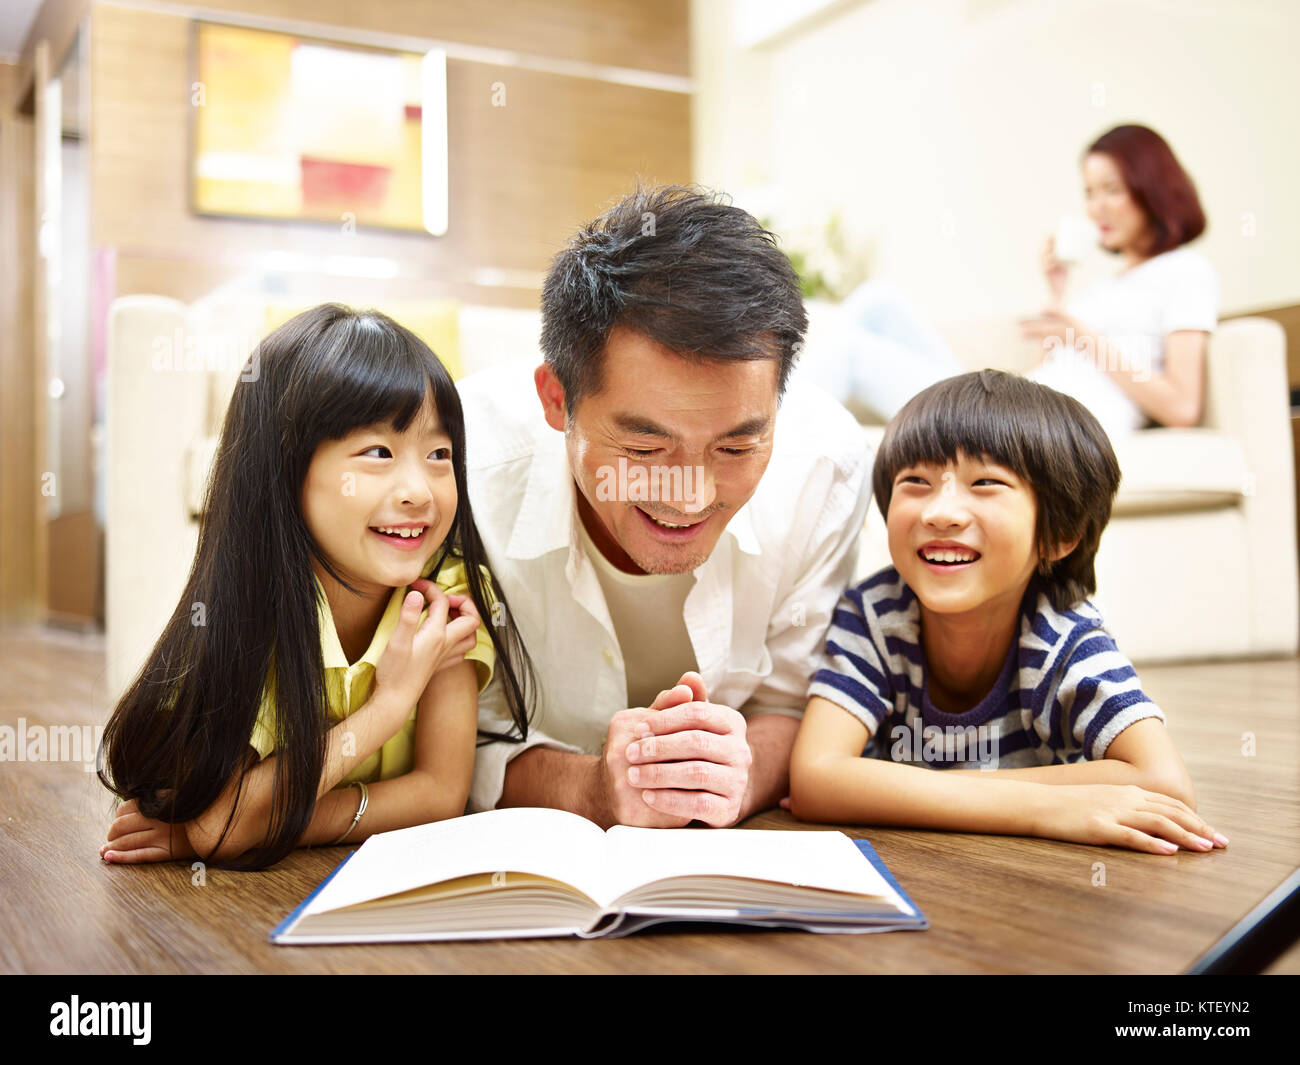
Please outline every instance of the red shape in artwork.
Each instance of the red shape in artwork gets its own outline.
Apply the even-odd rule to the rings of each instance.
[[[366,164],[347,163],[303,156],[301,160],[301,189],[304,208],[321,207],[332,207],[344,204],[352,208],[382,206],[386,199],[393,170],[388,167]]]

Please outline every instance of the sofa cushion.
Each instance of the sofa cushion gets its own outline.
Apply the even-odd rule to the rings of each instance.
[[[1244,496],[1253,493],[1253,478],[1239,437],[1210,429],[1176,429],[1154,428],[1139,431],[1114,441],[1123,479],[1113,512],[1117,515],[1207,509],[1238,505]]]

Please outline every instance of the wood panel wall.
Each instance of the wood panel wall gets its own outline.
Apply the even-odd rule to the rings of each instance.
[[[56,66],[61,62],[74,40],[80,24],[90,11],[93,0],[44,0],[31,24],[15,74],[13,105],[27,115],[33,112],[34,65],[36,44],[44,41]]]
[[[36,517],[39,495],[35,447],[36,383],[33,357],[35,244],[34,127],[32,118],[15,114],[10,106],[21,85],[20,67],[0,63],[0,260],[7,264],[0,274],[0,469],[0,603],[0,622],[25,622],[34,619],[37,609]]]
[[[48,265],[37,255],[33,257],[31,300],[32,328],[29,365],[33,387],[29,395],[32,406],[32,473],[44,487],[45,474],[50,472],[48,440],[48,330],[50,289]],[[51,199],[59,193],[50,189],[44,179],[50,144],[43,132],[51,120],[48,84],[56,69],[48,42],[43,40],[36,43],[33,61],[33,139],[32,166],[34,188],[32,224],[28,228],[27,238],[35,245],[39,242],[39,223],[52,207]],[[43,613],[48,603],[49,571],[49,496],[39,490],[34,496],[33,576],[35,601],[38,611]]]
[[[266,252],[379,257],[397,262],[398,278],[355,285],[370,305],[447,297],[483,304],[535,306],[548,261],[571,232],[637,183],[688,182],[691,177],[688,0],[492,0],[365,0],[44,0],[18,64],[0,70],[0,251],[15,266],[0,285],[0,413],[5,429],[0,468],[0,620],[46,616],[47,527],[39,494],[43,424],[40,287],[35,250],[38,146],[34,134],[37,51],[57,70],[84,16],[90,14],[92,252],[106,265],[110,296],[149,291],[189,302],[262,264]],[[435,43],[447,44],[450,169],[450,229],[445,237],[367,230],[349,234],[340,226],[198,217],[189,210],[190,34],[194,16],[387,48],[421,50]],[[495,86],[505,85],[506,106],[492,106]]]
[[[689,74],[688,18],[690,0],[477,0],[371,0],[362,4],[356,0],[198,0],[203,9],[348,27],[352,31],[405,35],[596,64],[682,75]]]
[[[397,298],[452,296],[473,302],[534,306],[546,264],[571,231],[642,179],[653,182],[689,182],[689,94],[535,69],[448,58],[450,230],[444,237],[359,229],[355,234],[327,224],[198,217],[189,211],[190,22],[186,17],[99,3],[94,9],[92,36],[92,176],[95,246],[115,249],[117,293],[153,292],[189,301],[256,264],[267,251],[384,257],[400,264],[401,277],[387,288]],[[523,44],[525,23],[533,26],[535,52],[568,50],[584,61],[656,63],[677,72],[686,62],[684,5],[596,4],[571,0],[552,8],[518,3],[504,5],[530,15],[514,22],[498,6],[466,5],[454,20],[433,17],[451,4],[384,3],[346,8],[367,26],[449,38],[474,19],[476,28],[461,35],[477,41]],[[309,5],[286,2],[258,6],[261,13],[299,13]],[[312,5],[312,20],[320,24],[344,5]],[[481,285],[485,271],[506,272],[510,285]],[[581,33],[574,24],[580,9],[591,18],[591,33]],[[665,59],[668,38],[680,45],[680,60]],[[494,106],[494,86],[504,86],[505,106]],[[627,22],[614,35],[612,14],[621,11]],[[680,32],[668,32],[677,12]]]

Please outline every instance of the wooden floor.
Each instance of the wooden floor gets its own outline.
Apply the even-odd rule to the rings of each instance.
[[[298,852],[267,873],[242,874],[209,869],[201,885],[186,864],[110,868],[96,857],[115,803],[79,761],[23,761],[0,763],[0,971],[11,973],[236,972],[555,972],[588,973],[892,972],[1180,972],[1300,863],[1300,660],[1294,659],[1141,668],[1145,689],[1164,709],[1196,784],[1201,814],[1232,841],[1225,851],[1159,857],[1031,839],[865,828],[850,833],[869,840],[932,923],[928,931],[866,936],[819,936],[794,932],[652,932],[616,941],[536,940],[473,943],[289,948],[270,946],[266,935],[347,853],[344,847]],[[103,638],[29,629],[0,631],[0,725],[53,727],[103,724],[107,716]],[[751,820],[749,827],[800,827],[779,810]],[[1274,963],[1271,972],[1300,973],[1300,946]]]

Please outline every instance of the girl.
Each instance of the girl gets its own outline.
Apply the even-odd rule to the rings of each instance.
[[[462,408],[451,376],[424,342],[387,316],[326,304],[302,313],[263,339],[234,391],[211,475],[194,564],[183,597],[143,669],[120,701],[105,731],[101,780],[122,800],[100,856],[113,863],[199,856],[238,868],[266,868],[297,846],[359,841],[370,834],[463,814],[473,768],[477,694],[496,670],[514,721],[511,740],[526,736],[531,665],[512,627],[480,623],[505,608],[480,568],[485,558],[468,502]]]

